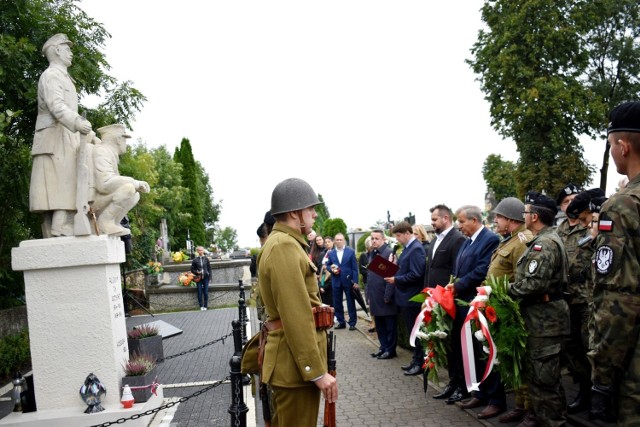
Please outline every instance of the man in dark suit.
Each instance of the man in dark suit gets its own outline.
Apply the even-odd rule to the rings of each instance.
[[[470,302],[477,294],[476,288],[482,284],[486,277],[492,254],[499,244],[500,240],[498,236],[485,227],[482,222],[482,211],[476,206],[465,205],[457,210],[456,214],[461,232],[469,238],[460,249],[454,269],[454,281],[445,287],[452,290],[455,299]],[[465,384],[462,349],[460,335],[463,323],[469,310],[469,306],[463,306],[456,303],[456,315],[452,328],[452,360],[454,364],[454,376],[451,380],[456,386],[456,391],[446,400],[447,404],[452,404],[470,396]]]
[[[466,239],[453,225],[453,214],[450,208],[445,205],[439,204],[430,209],[431,215],[431,223],[436,233],[436,238],[432,240],[427,258],[427,270],[425,286],[433,288],[437,285],[443,286],[449,283],[451,274],[453,274],[454,265],[460,248],[464,243]],[[449,373],[449,382],[445,388],[439,393],[434,395],[433,398],[438,399],[447,399],[454,393],[456,386],[453,381],[455,377],[455,369],[451,354],[448,355]]]
[[[395,300],[406,326],[407,331],[412,331],[416,318],[420,312],[421,304],[408,300],[422,291],[426,266],[426,254],[422,245],[414,236],[412,226],[408,222],[403,221],[393,227],[392,231],[398,242],[402,244],[404,248],[398,260],[399,269],[395,276],[384,278],[386,282],[396,286],[395,295]],[[407,366],[403,367],[406,375],[417,375],[421,373],[424,360],[424,351],[419,342],[413,350],[412,362]]]
[[[397,356],[396,350],[397,342],[397,316],[398,310],[395,301],[395,287],[389,283],[385,282],[383,277],[372,271],[368,275],[368,282],[366,290],[366,295],[369,306],[370,312],[374,319],[377,334],[380,345],[379,350],[370,355],[379,359],[389,359]],[[393,251],[386,242],[386,237],[383,230],[379,229],[372,230],[370,237],[372,248],[368,255],[368,262],[370,262],[378,255],[388,260]]]
[[[357,321],[355,302],[351,290],[351,286],[359,286],[353,282],[352,278],[357,278],[359,272],[356,258],[355,251],[346,245],[345,237],[342,233],[338,233],[334,238],[335,249],[329,252],[327,267],[332,275],[332,281],[335,315],[339,324],[334,329],[344,329],[346,326],[344,315],[343,300],[343,293],[346,294],[348,312],[349,314],[349,330],[355,330]]]

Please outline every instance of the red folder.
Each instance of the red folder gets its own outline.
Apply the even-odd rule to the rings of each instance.
[[[399,268],[396,264],[393,263],[379,255],[376,255],[370,263],[369,262],[368,270],[377,274],[383,277],[390,277],[395,275]]]

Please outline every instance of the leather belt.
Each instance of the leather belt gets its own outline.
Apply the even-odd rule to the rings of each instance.
[[[274,331],[282,328],[283,326],[281,319],[274,319],[276,320],[267,321],[263,324],[265,328],[269,331]]]

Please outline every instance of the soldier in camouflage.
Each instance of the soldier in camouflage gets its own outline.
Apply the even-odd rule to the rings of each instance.
[[[533,233],[534,239],[527,244],[527,248],[522,257],[518,260],[515,281],[509,289],[509,295],[520,300],[522,313],[528,333],[527,345],[528,351],[524,374],[533,406],[533,413],[529,412],[520,426],[560,426],[566,424],[566,403],[564,391],[560,381],[560,355],[564,339],[569,332],[569,311],[563,292],[567,284],[568,264],[562,242],[552,227],[557,210],[556,202],[545,195],[535,192],[528,192],[525,198],[525,208],[523,212],[526,228]]]
[[[616,410],[618,424],[628,426],[640,424],[640,223],[640,102],[626,102],[612,109],[608,131],[608,141],[618,173],[625,175],[630,179],[628,185],[605,202],[600,211],[594,263],[594,347],[588,354],[593,367],[590,418],[611,422],[615,420]]]
[[[558,233],[563,241],[569,262],[569,281],[566,294],[566,298],[569,305],[571,327],[569,336],[563,353],[574,382],[579,384],[579,390],[577,396],[567,407],[567,412],[572,415],[588,409],[590,400],[591,379],[591,366],[586,355],[588,349],[589,337],[588,327],[589,315],[588,301],[591,293],[587,285],[587,280],[590,276],[591,260],[595,249],[591,246],[592,236],[590,231],[592,214],[589,208],[589,203],[592,198],[604,196],[604,192],[599,187],[579,193],[570,203],[565,210],[568,219],[558,229]]]

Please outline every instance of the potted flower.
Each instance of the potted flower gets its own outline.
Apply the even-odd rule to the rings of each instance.
[[[145,266],[144,270],[146,274],[147,284],[150,285],[158,285],[159,281],[159,277],[163,272],[163,267],[161,262],[155,261],[149,261]]]
[[[157,367],[155,359],[151,355],[139,353],[135,353],[123,366],[125,375],[122,379],[122,388],[127,384],[130,388],[136,403],[146,402],[150,398],[152,393],[156,394],[156,389],[158,385],[157,380]]]
[[[146,354],[152,356],[155,362],[156,361],[164,359],[162,337],[157,326],[152,324],[145,324],[134,327],[131,331],[127,332],[129,352],[130,357],[136,354]]]

